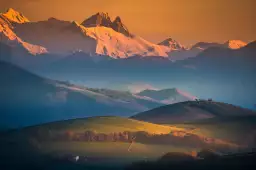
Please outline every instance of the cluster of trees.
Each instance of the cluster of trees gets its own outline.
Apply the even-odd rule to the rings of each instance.
[[[40,135],[41,140],[49,140],[66,141],[70,141],[93,142],[129,142],[127,143],[135,142],[147,144],[156,144],[167,145],[184,146],[199,147],[203,147],[211,145],[216,145],[214,139],[207,139],[207,141],[203,138],[197,135],[183,133],[185,132],[174,131],[168,134],[151,134],[147,132],[143,131],[131,132],[127,131],[121,132],[116,132],[105,134],[107,133],[96,133],[98,132],[87,130],[89,131],[82,132],[78,132],[68,131],[64,132],[44,133],[42,138],[42,134]]]
[[[132,142],[147,144],[171,145],[183,147],[183,146],[190,147],[200,148],[204,147],[219,148],[226,148],[226,145],[217,143],[215,139],[209,138],[204,138],[197,135],[183,133],[185,132],[174,131],[168,134],[151,134],[147,132],[143,131],[132,132],[126,131],[122,132],[104,133],[98,133],[94,131],[86,130],[88,131],[80,132],[67,131],[65,132],[45,132],[37,133],[37,137],[33,135],[35,137],[40,141],[50,140],[51,141],[55,140],[58,141],[69,141],[92,142],[119,142],[134,143]]]
[[[134,136],[134,133],[126,131],[124,132],[115,132],[106,134],[104,133],[97,133],[94,131],[86,131],[82,133],[75,133],[71,131],[66,131],[65,133],[61,133],[53,135],[51,138],[53,140],[66,140],[90,142],[96,141],[97,142],[118,142],[116,141],[125,142],[131,142]]]

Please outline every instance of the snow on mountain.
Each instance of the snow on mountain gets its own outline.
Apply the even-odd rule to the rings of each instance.
[[[208,42],[199,42],[194,45],[191,49],[195,49],[195,48],[199,49],[204,50],[210,47],[221,47],[233,49],[238,49],[247,45],[248,44],[240,40],[229,40],[224,43]]]
[[[168,55],[170,60],[174,61],[178,60],[182,60],[187,59],[187,58],[196,56],[202,50],[198,49],[190,49],[184,46],[177,41],[171,38],[169,38],[157,44],[161,46],[162,50],[166,52]]]
[[[84,27],[86,35],[96,40],[97,41],[96,52],[97,54],[101,54],[110,56],[114,58],[124,58],[137,55],[144,56],[160,56],[167,57],[167,54],[162,50],[160,46],[149,42],[138,36],[130,37],[128,37],[120,33],[115,31],[111,28],[105,27],[94,27],[86,28]]]
[[[240,40],[228,40],[228,41],[223,44],[228,48],[233,49],[238,49],[247,45],[248,44]]]
[[[138,55],[143,56],[162,56],[166,57],[168,56],[164,50],[160,46],[147,41],[138,36],[129,36],[125,35],[127,29],[121,29],[121,28],[125,28],[124,26],[119,29],[120,32],[115,31],[112,27],[106,27],[108,19],[103,20],[102,24],[98,26],[94,26],[90,21],[93,21],[90,19],[86,20],[83,24],[86,26],[81,25],[76,22],[72,22],[59,20],[54,18],[51,18],[46,21],[35,22],[27,24],[23,24],[15,25],[15,31],[23,40],[46,47],[49,52],[66,56],[75,51],[83,51],[84,53],[93,54],[107,55],[113,58],[126,58],[132,56]],[[121,20],[117,18],[113,23],[113,27],[115,26],[114,23],[118,23],[122,25]]]
[[[186,48],[178,42],[175,40],[171,38],[169,38],[157,44],[160,45],[165,46],[170,48],[170,50],[185,50]]]
[[[6,13],[1,14],[9,20],[9,21],[17,23],[25,23],[30,21],[22,14],[18,12],[11,8],[9,8]]]
[[[66,56],[71,54],[75,51],[79,51],[93,55],[96,54],[107,56],[117,59],[118,58],[127,58],[133,56],[155,56],[168,57],[172,60],[180,60],[195,56],[209,47],[216,46],[224,46],[229,48],[236,49],[245,45],[242,41],[235,40],[229,41],[224,44],[201,42],[195,44],[192,48],[188,49],[176,41],[171,38],[169,38],[157,44],[152,43],[138,36],[132,34],[125,25],[119,16],[118,16],[112,21],[108,13],[99,12],[85,20],[80,24],[74,21],[72,22],[59,20],[55,18],[50,18],[46,21],[30,22],[25,16],[11,8],[6,13],[0,14],[0,28],[1,42],[2,42],[16,46],[20,46],[27,50],[30,53],[34,55],[41,54],[49,52],[50,53]]]
[[[128,29],[123,23],[120,17],[118,15],[112,23],[108,13],[98,13],[88,18],[80,25],[84,29],[87,36],[91,37],[97,41],[96,49],[96,53],[99,54],[106,55],[110,56],[114,58],[124,58],[137,55],[144,56],[159,56],[168,57],[166,50],[162,49],[161,46],[152,43],[147,41],[140,37],[132,35],[128,30]]]
[[[196,56],[203,51],[211,47],[217,47],[233,49],[238,49],[243,47],[247,45],[246,43],[240,40],[230,40],[222,44],[223,43],[209,42],[199,42],[194,45],[190,48],[189,49],[183,48],[175,43],[175,42],[177,41],[173,41],[169,42],[167,38],[167,41],[163,41],[162,44],[166,44],[164,45],[169,46],[173,45],[172,49],[177,49],[175,50],[171,50],[168,54],[168,55],[170,59],[175,61],[178,60],[182,60]]]
[[[49,18],[48,20],[28,23],[15,25],[14,31],[24,40],[32,43],[33,44],[38,44],[47,48],[50,53],[66,56],[76,51],[81,51],[91,53],[95,53],[96,45],[96,41],[86,35],[84,31],[77,22],[73,22],[65,21],[54,18]]]
[[[14,28],[11,22],[24,23],[29,21],[21,14],[17,12],[12,9],[9,9],[7,13],[1,14],[0,15],[0,42],[16,47],[21,47],[30,53],[34,55],[40,54],[47,53],[47,49],[41,46],[31,44],[22,40],[13,30]]]

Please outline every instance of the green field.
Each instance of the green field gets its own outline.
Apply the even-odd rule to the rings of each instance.
[[[143,160],[154,160],[169,152],[181,152],[190,154],[193,152],[201,150],[203,145],[195,146],[189,145],[191,138],[184,138],[176,136],[182,141],[190,140],[184,145],[179,145],[171,140],[164,144],[157,143],[164,138],[163,136],[175,131],[180,132],[182,131],[188,133],[199,136],[210,137],[216,139],[220,139],[226,144],[224,145],[217,143],[218,147],[211,145],[214,148],[220,148],[220,151],[228,152],[238,148],[232,145],[232,142],[242,144],[250,134],[255,128],[255,117],[242,117],[223,119],[210,119],[191,123],[181,124],[159,125],[131,119],[118,117],[92,117],[90,118],[78,119],[55,122],[41,125],[28,127],[23,129],[7,132],[1,135],[1,140],[0,140],[2,152],[6,157],[8,156],[13,157],[14,152],[19,160],[20,155],[28,154],[31,155],[48,155],[60,157],[64,155],[77,155],[87,157],[89,161],[95,158],[99,159],[95,162],[122,163],[120,164]],[[71,131],[77,133],[82,133],[89,130],[99,133],[108,133],[129,131],[134,132],[144,131],[158,137],[156,138],[156,143],[138,142],[135,139],[129,151],[130,143],[118,141],[116,142],[83,141],[51,140],[41,140],[36,138],[35,134],[39,133],[40,134]]]
[[[201,135],[216,138],[231,142],[238,143],[246,143],[256,136],[256,116],[237,116],[237,117],[215,118],[198,121],[184,124],[174,124],[170,125],[173,126],[186,129],[196,129],[192,132],[199,135]]]
[[[143,131],[153,134],[165,134],[169,133],[172,129],[178,129],[176,128],[172,128],[169,126],[159,125],[145,122],[126,118],[110,116],[105,116],[107,117],[95,117],[80,119],[76,119],[64,121],[55,122],[42,125],[26,128],[23,130],[36,130],[34,129],[45,131],[43,130],[60,131],[67,131],[67,130],[75,132],[83,132],[87,130],[91,130],[100,133],[104,133],[119,132],[128,131],[132,132]]]

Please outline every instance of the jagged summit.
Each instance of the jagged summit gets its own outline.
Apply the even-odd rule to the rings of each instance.
[[[120,16],[117,16],[113,22],[122,22]]]
[[[12,8],[9,8],[6,13],[1,14],[9,20],[9,21],[17,23],[23,23],[30,22],[25,16]]]
[[[114,30],[123,34],[126,36],[130,37],[132,36],[130,32],[129,33],[128,29],[123,23],[120,17],[118,15],[113,22],[112,25],[112,29],[114,29]]]
[[[16,34],[14,27],[24,25],[23,23],[29,22],[29,20],[21,14],[13,9],[11,8],[5,13],[0,14],[0,43],[2,43],[13,46],[11,47],[13,47],[14,52],[16,49],[19,54],[24,49],[31,54],[35,55],[40,54],[48,53],[47,49],[41,46],[25,41],[20,37]],[[14,23],[20,23],[18,24],[12,24]]]
[[[175,40],[171,38],[167,38],[167,39],[157,44],[160,45],[161,45],[169,47],[173,50],[184,50],[185,48],[185,47]]]
[[[248,44],[240,40],[229,40],[225,42],[224,45],[229,48],[232,49],[238,49],[247,45]]]
[[[130,37],[131,35],[127,28],[123,23],[120,17],[118,15],[113,22],[111,19],[108,13],[106,12],[98,12],[87,19],[81,23],[82,26],[87,27],[91,27],[102,26],[111,28],[116,31],[125,35],[126,36]]]
[[[98,12],[97,15],[101,16],[103,18],[109,19],[110,21],[110,17],[108,13],[106,12]]]
[[[103,12],[99,12],[95,14],[90,17],[81,23],[81,25],[82,25],[86,27],[90,27],[101,26],[110,27],[112,23],[112,22],[108,14],[109,13]]]

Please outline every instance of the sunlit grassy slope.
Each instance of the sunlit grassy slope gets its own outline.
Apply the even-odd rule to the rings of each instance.
[[[256,138],[256,116],[252,115],[253,116],[240,116],[228,117],[214,118],[203,120],[188,123],[180,124],[171,124],[171,126],[173,126],[186,129],[194,129],[192,133],[205,136],[216,138],[232,142],[239,143],[247,143],[248,141],[252,143]]]
[[[42,138],[38,139],[35,135],[35,132],[40,134],[46,132],[62,132],[71,131],[75,133],[82,133],[89,130],[99,133],[108,133],[129,131],[132,132],[145,131],[152,134],[167,134],[173,131],[184,131],[187,133],[193,133],[202,136],[225,139],[227,141],[237,141],[243,138],[242,133],[246,134],[246,129],[248,132],[255,126],[253,123],[253,118],[236,119],[230,120],[218,119],[214,119],[206,121],[195,122],[188,124],[179,124],[159,125],[131,119],[127,118],[106,116],[104,117],[95,117],[54,122],[12,131],[5,133],[7,135],[0,135],[0,143],[1,155],[3,154],[11,159],[19,159],[20,155],[33,155],[48,155],[60,157],[67,155],[79,155],[85,157],[90,162],[95,162],[129,163],[140,160],[145,160],[156,159],[169,152],[179,152],[192,154],[192,152],[202,150],[201,145],[180,145],[169,140],[170,143],[161,144],[161,137],[158,138],[159,142],[154,143],[140,142],[136,139],[132,145],[132,146],[129,150],[130,143],[118,141],[119,142],[89,142],[69,140],[49,140]],[[228,150],[233,148],[237,149],[227,143]],[[184,139],[189,141],[189,138]],[[242,130],[238,131],[240,127]]]
[[[93,117],[81,119],[76,119],[63,121],[55,122],[37,126],[26,128],[27,130],[32,129],[50,130],[55,131],[67,131],[67,130],[75,132],[84,132],[88,130],[90,130],[94,131],[98,133],[107,133],[118,132],[131,131],[129,132],[144,131],[153,134],[165,134],[169,133],[172,129],[176,129],[178,128],[167,126],[154,124],[127,118],[118,117],[110,116],[106,116],[102,117]]]
[[[100,133],[108,133],[128,131],[132,132],[143,131],[153,134],[165,134],[170,133],[171,130],[181,130],[178,128],[155,124],[119,117],[92,117],[90,118],[78,119],[55,122],[36,126],[33,126],[16,131],[10,132],[5,139],[0,141],[1,145],[6,152],[3,152],[6,156],[13,152],[24,154],[28,154],[30,150],[35,151],[40,154],[61,155],[71,154],[72,155],[80,155],[92,158],[103,159],[99,161],[127,162],[131,163],[133,161],[147,159],[155,159],[168,152],[190,152],[196,148],[183,147],[178,147],[171,145],[150,144],[146,144],[134,142],[129,152],[128,150],[130,143],[120,142],[89,142],[67,141],[38,141],[35,137],[33,132],[47,132],[51,131],[56,132],[70,131],[78,133],[90,130]],[[13,153],[9,156],[12,157]]]

